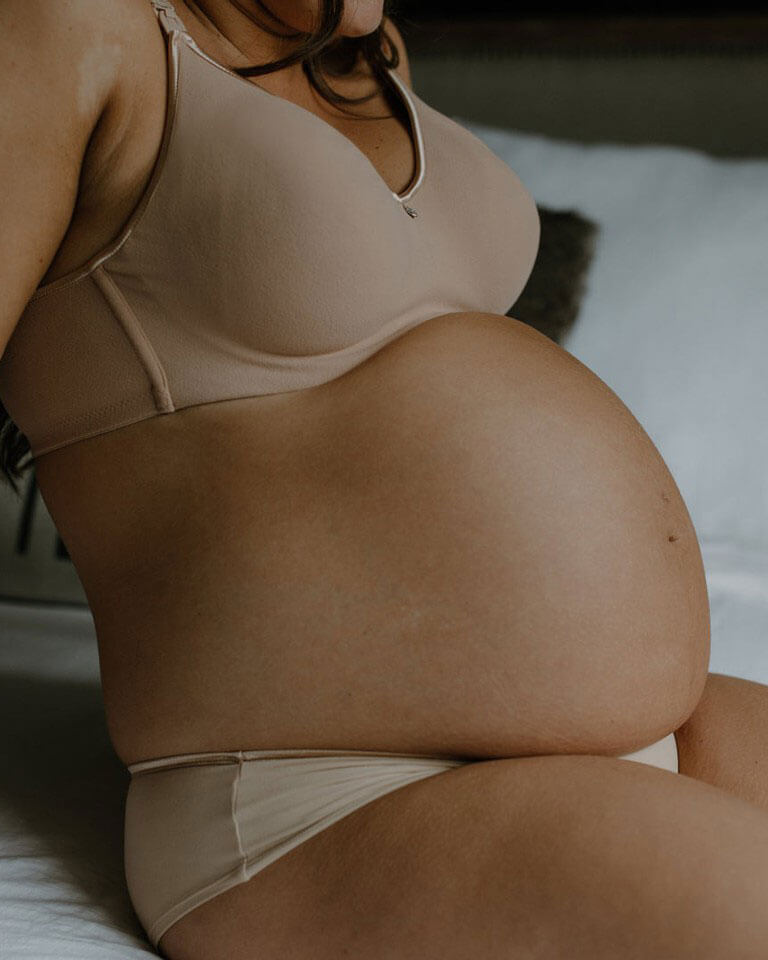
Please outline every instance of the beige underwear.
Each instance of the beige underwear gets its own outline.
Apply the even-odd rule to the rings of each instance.
[[[299,748],[187,754],[141,761],[127,767],[131,774],[125,809],[124,857],[127,886],[134,910],[155,949],[167,928],[193,909],[235,885],[243,883],[301,843],[362,806],[405,785],[477,760],[470,758],[343,750]],[[678,759],[674,733],[623,758],[678,772]]]

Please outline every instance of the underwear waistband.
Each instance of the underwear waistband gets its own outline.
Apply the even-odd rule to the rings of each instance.
[[[351,756],[391,758],[426,759],[448,762],[465,763],[469,758],[430,754],[417,754],[398,752],[327,748],[273,748],[261,750],[240,750],[204,752],[167,756],[138,761],[127,766],[128,771],[133,774],[160,769],[198,765],[239,763],[264,759],[294,758],[322,756],[337,757]]]

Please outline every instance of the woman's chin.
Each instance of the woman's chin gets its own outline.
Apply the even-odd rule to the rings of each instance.
[[[383,16],[383,10],[381,2],[367,2],[363,1],[358,4],[358,9],[353,8],[343,17],[335,36],[352,37],[362,37],[374,32],[382,22]]]

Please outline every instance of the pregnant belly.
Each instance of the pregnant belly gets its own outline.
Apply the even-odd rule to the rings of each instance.
[[[695,531],[674,479],[639,422],[603,381],[567,352],[521,322],[490,314],[449,314],[411,330],[340,379],[308,391],[264,399],[257,417],[250,401],[215,404],[154,421],[169,463],[184,463],[184,453],[167,449],[194,436],[207,454],[197,461],[182,510],[176,483],[159,468],[145,519],[171,547],[162,555],[133,541],[121,555],[139,558],[102,592],[93,584],[91,603],[103,648],[102,675],[113,740],[127,762],[153,755],[211,749],[309,746],[506,756],[548,752],[628,752],[660,739],[684,721],[701,694],[709,658],[709,621],[706,583]],[[130,646],[132,662],[109,669]]]

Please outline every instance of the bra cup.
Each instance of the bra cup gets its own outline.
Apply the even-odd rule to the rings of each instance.
[[[410,90],[406,97],[423,162],[405,203],[391,191],[367,156],[349,139],[312,112],[259,88],[211,61],[191,45],[170,2],[151,0],[167,36],[169,90],[163,141],[148,187],[120,236],[79,270],[39,288],[22,313],[0,361],[0,400],[29,441],[33,456],[139,421],[205,403],[305,389],[337,378],[410,329],[432,317],[453,312],[506,313],[523,290],[538,252],[539,222],[536,204],[512,169],[466,128],[430,107]],[[61,349],[60,330],[67,330],[67,349]]]

